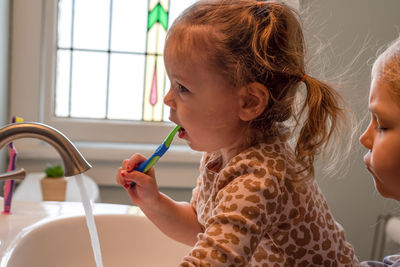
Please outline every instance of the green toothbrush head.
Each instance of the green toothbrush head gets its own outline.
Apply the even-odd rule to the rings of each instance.
[[[174,137],[178,131],[179,131],[181,127],[180,126],[176,126],[170,133],[167,137],[164,142],[165,146],[165,147],[169,148],[172,142]]]

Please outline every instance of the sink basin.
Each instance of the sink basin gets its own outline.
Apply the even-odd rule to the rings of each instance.
[[[125,267],[138,266],[142,267],[177,266],[181,260],[189,251],[190,247],[184,245],[174,241],[163,234],[144,216],[139,214],[108,214],[104,215],[95,215],[95,219],[99,237],[104,267],[112,266]],[[23,266],[36,267],[96,267],[90,241],[89,233],[84,216],[75,216],[55,219],[38,223],[20,233],[16,241],[10,244],[1,261],[0,267],[19,267]]]

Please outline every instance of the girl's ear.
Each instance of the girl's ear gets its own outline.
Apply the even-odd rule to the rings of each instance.
[[[262,84],[255,82],[243,86],[239,91],[239,103],[240,107],[239,116],[241,120],[246,121],[250,121],[256,118],[263,113],[268,104],[270,95],[268,89]]]

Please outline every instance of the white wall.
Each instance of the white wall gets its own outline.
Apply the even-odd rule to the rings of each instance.
[[[325,66],[314,66],[313,73],[318,73],[320,69],[324,69],[324,73],[330,77],[339,76],[346,70],[345,66],[359,55],[352,66],[351,70],[342,77],[344,82],[341,92],[361,123],[362,131],[366,127],[369,117],[365,117],[367,113],[370,73],[371,67],[379,47],[397,37],[400,32],[400,1],[396,0],[377,1],[373,0],[311,0],[313,1],[302,1],[309,6],[310,15],[308,19],[313,25],[311,33],[316,34],[324,44],[330,43],[322,55],[325,59]],[[399,205],[395,201],[382,199],[374,188],[372,178],[367,171],[362,160],[365,151],[359,144],[358,139],[355,139],[350,157],[348,161],[348,170],[343,170],[333,178],[325,178],[320,174],[323,167],[319,165],[317,178],[328,201],[330,207],[335,217],[344,227],[349,241],[353,244],[360,259],[365,259],[369,258],[372,246],[373,233],[377,216],[386,213],[399,213]],[[314,37],[313,46],[317,42]],[[311,39],[310,32],[307,37]]]
[[[10,8],[9,0],[0,0],[0,125],[4,125],[9,121],[8,114],[8,65],[9,59],[8,61],[9,52],[8,54],[9,40],[9,6]],[[6,171],[6,149],[1,149],[0,154],[0,172]]]

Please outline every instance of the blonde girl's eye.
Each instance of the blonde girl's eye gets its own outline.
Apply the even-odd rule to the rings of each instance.
[[[388,129],[386,128],[378,125],[377,124],[376,129],[381,132],[384,132]]]
[[[376,117],[374,115],[374,121],[375,127],[374,127],[377,131],[381,132],[385,132],[387,129],[386,127],[382,126]]]

